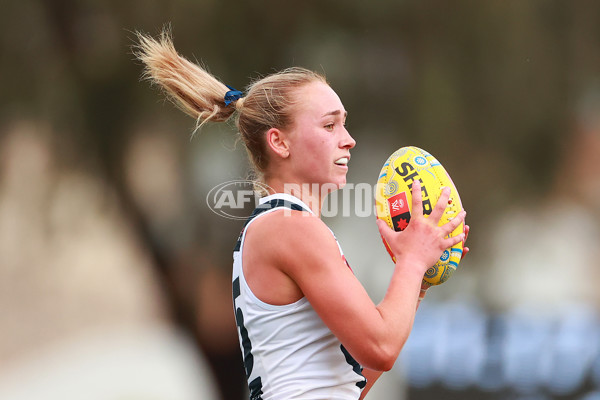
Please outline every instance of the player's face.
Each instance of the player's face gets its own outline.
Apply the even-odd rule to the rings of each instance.
[[[321,82],[314,82],[299,89],[297,96],[298,105],[296,111],[290,137],[290,161],[295,172],[303,183],[317,184],[321,185],[326,184],[340,188],[346,184],[347,165],[350,158],[350,149],[354,147],[356,143],[344,126],[347,113],[340,99],[330,86]]]

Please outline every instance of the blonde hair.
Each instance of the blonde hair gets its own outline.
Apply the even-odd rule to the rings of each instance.
[[[327,83],[323,76],[307,69],[297,67],[286,69],[257,80],[248,86],[246,95],[229,105],[225,104],[225,95],[231,89],[201,66],[188,60],[176,52],[170,30],[165,28],[157,39],[137,32],[138,43],[133,54],[145,64],[144,77],[162,88],[170,100],[183,111],[196,119],[196,130],[208,121],[225,122],[235,114],[235,122],[250,158],[257,179],[261,179],[267,167],[268,162],[265,133],[271,128],[286,129],[293,123],[293,112],[297,101],[295,94],[298,88],[313,82]]]

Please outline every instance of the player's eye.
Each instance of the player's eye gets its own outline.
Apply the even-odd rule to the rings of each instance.
[[[332,131],[334,128],[335,124],[333,123],[329,123],[324,126],[324,128],[327,130]]]

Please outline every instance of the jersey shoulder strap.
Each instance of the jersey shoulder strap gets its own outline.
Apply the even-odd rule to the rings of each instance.
[[[274,198],[256,207],[250,216],[245,222],[240,234],[235,245],[234,252],[240,250],[242,236],[248,224],[254,219],[263,213],[270,210],[277,208],[287,208],[296,211],[309,211],[301,205],[297,203],[285,199],[279,198]]]

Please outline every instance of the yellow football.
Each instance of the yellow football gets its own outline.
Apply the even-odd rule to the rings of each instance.
[[[457,190],[452,180],[447,172],[437,159],[427,152],[414,146],[408,146],[395,151],[385,162],[378,178],[376,190],[376,210],[377,218],[384,220],[394,231],[403,231],[410,221],[412,204],[411,184],[416,180],[421,181],[423,213],[427,216],[431,213],[439,198],[443,187],[451,187],[451,192],[447,207],[439,223],[440,227],[456,216],[462,209],[462,204]],[[445,250],[436,264],[430,267],[424,276],[424,282],[429,285],[437,285],[446,281],[457,268],[462,257],[464,243],[460,242],[454,246]],[[448,237],[453,237],[462,233],[465,227],[461,223]],[[395,263],[395,258],[389,247],[388,243],[383,239],[384,245]]]

